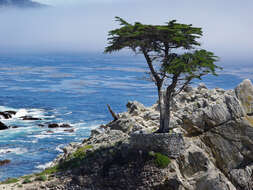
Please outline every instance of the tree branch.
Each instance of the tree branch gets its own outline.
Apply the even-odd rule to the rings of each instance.
[[[151,58],[150,57],[146,51],[144,50],[142,50],[142,51],[147,62],[152,75],[153,75],[153,76],[155,80],[157,85],[160,86],[162,81],[161,80],[154,68],[152,62]]]
[[[114,119],[114,121],[118,120],[119,118],[118,114],[115,113],[111,108],[109,104],[107,104],[108,109]]]
[[[183,89],[189,84],[192,79],[193,78],[188,78],[186,81],[178,91],[174,94],[175,96],[182,92]]]

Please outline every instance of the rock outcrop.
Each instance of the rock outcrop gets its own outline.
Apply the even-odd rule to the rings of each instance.
[[[5,112],[0,112],[0,116],[4,117],[2,118],[5,119],[13,118],[11,117],[17,113],[14,111],[3,111]]]
[[[6,159],[4,160],[0,160],[0,167],[8,164],[12,161]]]
[[[4,130],[10,128],[4,124],[5,123],[0,122],[0,130]]]
[[[203,83],[196,88],[188,87],[176,97],[173,103],[171,118],[172,135],[183,136],[183,150],[173,157],[168,152],[169,158],[159,153],[156,146],[152,146],[152,141],[160,143],[161,139],[151,140],[156,137],[151,135],[150,141],[137,141],[135,137],[151,134],[159,128],[159,109],[157,103],[151,107],[145,107],[136,101],[127,103],[128,112],[120,113],[118,119],[91,131],[91,136],[80,143],[72,143],[63,149],[64,153],[55,160],[53,166],[63,169],[57,175],[59,179],[51,189],[82,189],[111,190],[115,189],[144,190],[154,189],[163,190],[253,190],[253,118],[252,113],[253,87],[250,80],[245,80],[234,89],[236,90],[208,89]],[[63,178],[64,183],[60,183]],[[49,183],[45,183],[46,187]]]

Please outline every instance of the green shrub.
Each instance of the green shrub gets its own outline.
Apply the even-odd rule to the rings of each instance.
[[[43,175],[48,175],[59,172],[59,166],[57,165],[46,169],[40,173],[39,172],[38,176]]]
[[[47,179],[48,178],[44,175],[41,175],[35,178],[37,179],[34,180],[39,181],[46,181]]]
[[[154,161],[155,165],[159,168],[166,168],[169,164],[171,162],[169,158],[166,156],[160,153],[156,153],[152,151],[151,152],[150,150],[149,155],[155,158]]]
[[[93,146],[91,145],[88,145],[81,147],[77,149],[74,153],[69,156],[67,160],[59,165],[59,169],[64,170],[71,168],[81,167],[80,166],[81,164],[86,157],[86,150],[93,148]]]
[[[76,150],[71,156],[73,159],[77,159],[82,160],[85,158],[86,154],[86,150],[93,148],[93,146],[91,145],[87,145],[82,147],[81,147]]]
[[[24,179],[23,184],[31,183],[32,182],[29,178],[25,178],[27,179]]]
[[[19,181],[17,178],[10,178],[1,183],[2,184],[8,184],[15,183]]]

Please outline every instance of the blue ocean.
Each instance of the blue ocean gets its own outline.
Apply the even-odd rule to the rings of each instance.
[[[10,55],[0,56],[0,111],[8,111],[10,110],[18,112],[10,119],[5,119],[1,118],[1,122],[9,126],[18,126],[16,128],[0,131],[0,160],[11,160],[10,164],[4,166],[0,166],[0,181],[10,177],[17,177],[39,171],[48,166],[53,159],[62,152],[61,148],[71,142],[80,142],[84,138],[89,137],[90,130],[100,125],[108,122],[112,119],[107,109],[106,104],[110,104],[113,110],[117,112],[127,111],[125,106],[128,101],[136,100],[147,106],[154,104],[157,98],[155,86],[146,79],[148,69],[144,60],[141,56],[117,55],[107,55],[96,53],[90,53],[88,54],[70,54],[26,55]],[[225,68],[220,73],[218,77],[210,76],[206,76],[203,81],[210,89],[216,87],[228,89],[233,88],[245,78],[253,79],[252,72],[253,69],[249,67],[249,62],[245,66],[229,63],[219,63]],[[66,131],[62,128],[50,129],[45,126],[50,123],[66,123],[73,126],[74,132]],[[43,119],[36,121],[25,121],[19,118],[27,115]],[[194,81],[193,85],[197,85],[201,81]]]

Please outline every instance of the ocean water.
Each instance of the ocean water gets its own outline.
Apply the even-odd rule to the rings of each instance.
[[[138,56],[118,56],[114,55],[94,54],[71,55],[69,54],[50,54],[48,55],[18,55],[0,56],[0,111],[14,110],[18,113],[11,119],[1,119],[1,122],[11,126],[19,126],[16,128],[0,131],[0,160],[9,159],[11,163],[5,166],[0,166],[0,181],[10,177],[16,177],[40,171],[47,166],[58,154],[62,153],[61,148],[71,142],[80,142],[84,138],[89,136],[90,130],[111,120],[111,117],[105,105],[109,103],[115,112],[122,112],[126,110],[125,104],[131,100],[136,100],[147,106],[151,106],[157,100],[155,85],[144,79],[146,76],[147,67],[143,58]],[[220,63],[224,68],[218,77],[208,76],[204,78],[203,82],[210,88],[218,87],[228,89],[233,88],[245,78],[253,78],[252,74],[253,69],[248,64],[237,66],[236,64]],[[38,125],[47,123],[67,123],[73,125],[74,133],[64,131],[64,129],[49,129]],[[29,115],[43,119],[39,121],[23,121],[19,117]],[[196,81],[193,85],[197,85],[200,81]]]

